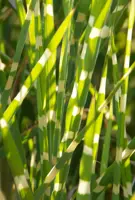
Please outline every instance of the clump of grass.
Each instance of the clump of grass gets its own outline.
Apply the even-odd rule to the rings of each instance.
[[[75,199],[79,200],[92,199],[108,199],[110,194],[113,200],[122,198],[129,199],[132,197],[132,185],[133,177],[130,160],[130,156],[134,153],[135,141],[133,137],[129,144],[126,132],[126,109],[129,86],[129,76],[135,67],[135,61],[131,64],[130,60],[132,52],[133,31],[135,15],[135,1],[119,0],[120,1],[104,0],[84,0],[61,0],[60,6],[58,1],[46,0],[28,0],[24,2],[16,0],[16,9],[10,13],[19,20],[20,33],[17,40],[13,58],[11,58],[10,54],[4,42],[1,43],[0,48],[1,64],[10,66],[10,70],[0,67],[2,74],[0,93],[0,118],[1,158],[6,158],[15,186],[15,190],[19,195],[20,199],[31,200],[48,199]],[[22,108],[22,104],[27,96],[35,101],[33,107],[36,119],[33,126],[25,132],[27,136],[21,135],[20,121],[20,113]],[[121,52],[117,46],[117,33],[122,30],[125,20],[128,20],[127,30],[127,36],[124,56],[120,56]],[[70,185],[70,172],[74,166],[72,158],[76,152],[78,152],[79,168]],[[3,34],[4,28],[0,23],[0,37],[5,40],[8,38]],[[23,71],[19,82],[19,92],[13,89],[17,87],[19,70]],[[20,62],[27,58],[28,62],[24,62],[26,66],[24,70],[21,70]],[[5,7],[5,3],[1,3],[1,9]],[[115,147],[113,143],[112,137],[115,137]],[[82,148],[82,155],[77,149]],[[110,154],[110,150],[116,151]],[[62,21],[60,26],[58,20]],[[88,113],[85,111],[88,107]],[[82,146],[78,146],[81,142]]]

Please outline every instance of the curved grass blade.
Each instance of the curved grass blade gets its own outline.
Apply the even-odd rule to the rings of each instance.
[[[1,99],[2,105],[2,110],[6,110],[5,109],[8,103],[8,99],[10,103],[10,99],[9,98],[13,83],[15,75],[16,75],[16,73],[20,59],[24,46],[30,23],[31,17],[32,17],[32,13],[33,13],[36,2],[36,0],[32,0],[26,16],[25,21],[21,30],[19,38],[16,49],[15,54],[13,60],[13,64],[12,62],[11,68],[8,79],[6,83],[5,88],[2,95]]]

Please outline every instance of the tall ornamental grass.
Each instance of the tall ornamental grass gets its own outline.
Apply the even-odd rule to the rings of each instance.
[[[134,33],[135,7],[135,0],[38,0],[28,0],[4,1],[0,0],[0,7],[0,174],[0,199],[15,200],[100,200],[108,199],[117,200],[123,199],[128,200],[134,200],[134,153],[135,149],[134,124],[134,95],[134,74],[135,62]]]

